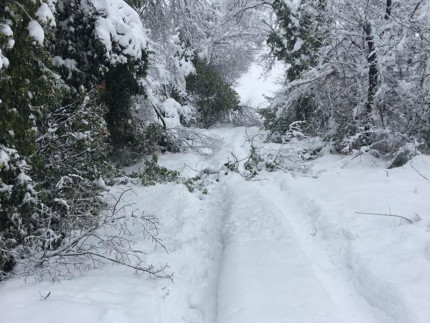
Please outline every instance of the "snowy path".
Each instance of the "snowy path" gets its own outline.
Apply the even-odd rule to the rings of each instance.
[[[217,193],[211,193],[210,199],[222,201],[223,223],[217,226],[221,228],[223,249],[219,259],[220,271],[217,284],[217,323],[252,323],[271,322],[275,323],[292,322],[296,323],[318,322],[371,323],[412,322],[406,314],[399,316],[399,320],[394,319],[369,302],[356,288],[352,271],[346,264],[342,254],[337,254],[338,245],[330,251],[331,246],[315,236],[315,226],[309,213],[316,207],[290,186],[294,180],[291,176],[283,173],[268,174],[262,181],[247,181],[237,174],[231,173],[222,179]],[[199,161],[199,168],[220,166],[232,152],[239,160],[249,153],[249,143],[246,145],[245,130],[238,128],[220,128],[211,131],[224,139],[224,149],[211,158]],[[174,168],[180,164],[180,159],[173,162],[170,158],[168,165]],[[248,129],[248,136],[255,133],[257,129]]]
[[[135,235],[137,246],[148,251],[146,255],[148,263],[161,264],[168,263],[174,273],[174,282],[160,280],[150,281],[136,277],[127,268],[108,265],[61,283],[12,280],[0,285],[0,322],[29,323],[308,323],[430,323],[430,208],[428,202],[430,185],[411,168],[387,170],[366,160],[348,169],[343,169],[344,157],[327,156],[316,159],[313,171],[317,176],[293,176],[284,172],[261,173],[258,177],[248,181],[236,172],[222,171],[207,185],[208,195],[196,189],[192,194],[184,185],[172,183],[147,187],[133,184],[114,186],[110,193],[117,195],[129,186],[134,192],[125,197],[124,203],[159,218],[161,225],[161,237],[169,252],[148,250],[151,246],[139,233]],[[181,171],[184,176],[194,176],[204,168],[219,169],[233,153],[240,160],[248,156],[250,147],[248,139],[259,130],[227,127],[209,130],[224,140],[223,149],[212,156],[204,157],[191,153],[160,156],[160,164]],[[356,217],[355,210],[381,210],[381,201],[396,212],[410,216],[418,213],[423,219],[411,225],[402,225],[388,217]],[[430,157],[414,160],[416,167],[424,171],[430,170]],[[49,298],[42,300],[49,293]]]
[[[246,183],[241,179],[237,177],[226,182],[225,195],[229,199],[225,202],[230,205],[227,216],[224,229],[224,251],[222,259],[218,290],[218,323],[253,323],[264,322],[269,323],[292,322],[340,322],[335,309],[328,296],[315,276],[313,272],[311,264],[298,243],[292,228],[287,225],[285,214],[270,202],[259,189],[250,183]]]
[[[290,322],[297,323],[318,322],[371,323],[416,322],[400,298],[385,289],[385,284],[365,272],[365,267],[354,269],[356,260],[350,253],[350,245],[353,235],[338,225],[327,221],[319,228],[315,221],[321,214],[320,206],[313,199],[309,200],[301,189],[297,190],[297,180],[288,174],[278,172],[264,175],[258,182],[244,180],[239,174],[231,173],[222,179],[219,187],[209,194],[209,199],[222,202],[221,215],[219,207],[206,212],[217,214],[223,218],[217,227],[221,233],[223,249],[218,256],[219,275],[215,286],[217,296],[216,323],[233,323]],[[241,160],[248,155],[250,147],[245,138],[257,133],[255,129],[221,127],[210,132],[224,139],[223,149],[210,158],[198,158],[186,154],[174,159],[166,156],[162,161],[168,167],[193,173],[190,169],[218,168],[233,154]],[[334,236],[329,239],[324,238],[325,234]],[[185,163],[192,168],[184,168]]]
[[[299,196],[284,190],[285,182],[293,178],[281,173],[274,175],[281,181],[271,180],[259,182],[247,181],[234,172],[221,179],[220,184],[207,196],[211,201],[219,201],[206,211],[220,216],[222,220],[216,227],[221,231],[220,237],[223,247],[218,258],[219,274],[215,288],[217,301],[216,316],[216,323],[282,323],[286,322],[303,323],[321,322],[370,323],[383,322],[374,318],[385,316],[371,306],[358,294],[348,276],[347,270],[336,266],[311,234],[313,227],[290,221],[306,217],[306,211]],[[256,133],[257,129],[223,128],[210,130],[214,134],[224,139],[223,149],[211,158],[195,160],[192,156],[183,156],[175,159],[169,158],[162,159],[163,163],[171,168],[184,170],[183,164],[192,165],[193,169],[215,168],[220,167],[232,153],[240,159],[248,155],[250,147],[245,138]]]

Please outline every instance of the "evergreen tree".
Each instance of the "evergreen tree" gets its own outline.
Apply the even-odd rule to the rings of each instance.
[[[198,108],[200,115],[202,124],[207,127],[226,118],[230,112],[236,109],[240,103],[238,95],[231,86],[231,84],[227,83],[215,69],[197,56],[192,60],[197,72],[190,74],[187,78],[187,89]]]
[[[27,243],[26,239],[38,229],[37,220],[40,215],[41,202],[34,176],[36,170],[32,166],[32,160],[37,148],[36,139],[39,133],[38,125],[43,115],[49,111],[50,105],[58,102],[58,94],[61,87],[51,66],[49,52],[46,47],[52,34],[50,27],[55,25],[49,6],[40,11],[43,3],[36,1],[17,1],[1,0],[0,5],[3,9],[0,14],[0,43],[2,54],[7,58],[6,63],[0,70],[0,225],[0,276],[5,272],[12,269],[17,256],[13,253],[14,249]],[[50,13],[47,18],[46,13]]]
[[[290,82],[299,78],[302,72],[307,70],[315,65],[317,61],[318,50],[323,42],[323,34],[320,30],[324,12],[325,0],[302,0],[297,2],[280,0],[274,0],[272,6],[277,18],[277,26],[268,36],[267,43],[273,54],[280,60],[284,61],[287,65],[287,78]]]
[[[104,17],[106,13],[95,8],[92,4],[82,0],[75,0],[71,1],[62,1],[59,12],[60,27],[57,32],[58,43],[54,48],[57,64],[61,69],[63,77],[70,86],[77,92],[82,85],[88,92],[98,87],[104,91],[102,98],[107,108],[106,120],[112,143],[115,149],[127,148],[131,149],[137,144],[136,131],[132,126],[132,97],[143,93],[141,79],[146,76],[147,60],[147,54],[141,40],[133,38],[133,35],[122,35],[122,30],[117,32],[115,28],[131,29],[124,21],[122,26],[116,26],[112,25],[111,29],[103,30],[98,29],[96,25],[100,23],[100,19],[106,19],[108,24],[110,16]],[[125,2],[117,14],[131,15],[140,25],[139,17]],[[105,33],[113,32],[109,40],[103,38]],[[139,37],[145,38],[145,32],[141,28]],[[113,15],[112,20],[118,19]],[[124,42],[129,42],[125,46]]]

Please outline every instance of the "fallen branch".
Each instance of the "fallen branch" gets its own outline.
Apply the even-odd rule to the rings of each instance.
[[[217,152],[221,149],[222,145],[222,139],[216,136],[207,135],[204,131],[198,129],[182,128],[176,128],[171,130],[179,145],[183,150],[189,150],[194,151],[202,155],[211,155]]]
[[[363,153],[361,150],[359,153],[358,153],[350,159],[350,160],[343,164],[343,166],[341,168],[343,169],[351,162],[355,159],[364,154]]]
[[[417,174],[424,178],[425,180],[429,181],[429,179],[425,176],[418,170],[412,165],[412,162],[410,165],[412,168],[413,169],[415,170]]]
[[[143,239],[148,240],[156,247],[161,247],[167,254],[167,250],[159,236],[159,222],[157,218],[150,215],[138,214],[128,210],[132,203],[124,203],[125,195],[132,190],[128,188],[122,191],[118,197],[112,196],[113,202],[112,206],[101,214],[88,228],[76,229],[67,237],[63,240],[60,248],[53,250],[49,248],[29,254],[25,258],[13,255],[15,259],[19,259],[19,264],[22,270],[15,275],[26,278],[31,276],[42,280],[46,277],[56,280],[74,276],[75,273],[80,273],[100,266],[108,262],[134,269],[137,275],[145,274],[150,278],[173,279],[168,265],[160,266],[145,263],[144,259],[145,253],[134,239],[131,229],[140,231]]]
[[[401,218],[401,219],[406,221],[411,224],[413,224],[413,221],[410,219],[403,216],[391,214],[389,214],[383,213],[385,214],[379,213],[373,213],[359,212],[355,212],[356,214],[365,215],[374,215],[383,216],[394,217]]]
[[[165,122],[164,118],[161,113],[156,106],[152,103],[151,104],[157,116],[161,121],[163,125],[163,129],[166,130],[167,130],[166,122]]]

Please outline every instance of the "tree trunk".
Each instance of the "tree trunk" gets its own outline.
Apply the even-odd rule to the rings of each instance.
[[[156,106],[152,103],[151,104],[154,110],[155,111],[157,116],[161,121],[163,125],[163,129],[166,130],[167,128],[164,118],[161,113]]]
[[[365,130],[367,131],[371,129],[374,124],[372,116],[374,109],[374,97],[377,90],[378,81],[377,58],[375,46],[374,41],[372,34],[372,28],[370,23],[366,22],[364,26],[364,30],[366,35],[366,41],[368,48],[368,54],[367,58],[368,64],[368,92],[366,108],[366,119]]]
[[[385,20],[389,20],[391,18],[392,4],[392,0],[387,0],[386,3],[386,10],[385,17],[384,15]]]

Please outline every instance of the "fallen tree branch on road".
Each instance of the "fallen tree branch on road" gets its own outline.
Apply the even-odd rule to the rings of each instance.
[[[389,213],[391,214],[383,213],[375,213],[359,212],[355,212],[356,214],[365,215],[374,215],[381,216],[394,217],[401,218],[401,219],[406,221],[410,224],[413,224],[413,221],[410,219],[400,215],[396,215]]]

